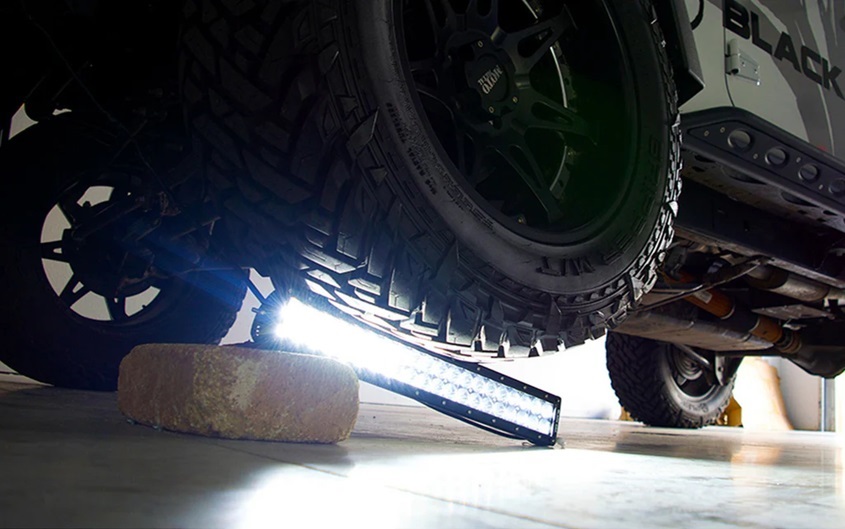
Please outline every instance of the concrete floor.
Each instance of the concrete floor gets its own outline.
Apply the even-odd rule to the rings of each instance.
[[[250,528],[254,527],[457,528],[651,528],[732,527],[845,528],[845,480],[841,437],[809,433],[763,434],[715,428],[695,433],[646,428],[636,424],[600,421],[564,420],[560,426],[566,449],[536,448],[493,436],[423,408],[363,404],[354,436],[337,447],[221,441],[157,431],[128,423],[116,410],[115,395],[67,391],[21,383],[19,378],[2,376],[0,388],[0,527],[155,527]]]

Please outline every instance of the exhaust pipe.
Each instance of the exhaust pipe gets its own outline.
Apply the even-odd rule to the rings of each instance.
[[[731,328],[772,344],[772,348],[757,354],[785,356],[808,373],[832,379],[845,371],[845,348],[841,344],[841,336],[845,335],[845,323],[834,322],[804,331],[803,335],[786,328],[779,322],[766,316],[757,314],[737,303],[727,295],[716,289],[693,294],[683,299],[704,311],[718,318]],[[817,296],[821,294],[822,290],[819,285],[826,289],[819,299],[831,298],[830,293],[837,293],[836,289],[823,285],[786,273],[788,277],[781,285],[789,285],[788,289],[796,295]],[[686,275],[681,280],[694,280]]]
[[[747,272],[746,279],[750,286],[775,293],[801,301],[811,303],[822,302],[827,299],[835,300],[841,303],[845,301],[845,290],[835,288],[820,282],[800,276],[772,266],[764,265]]]
[[[764,315],[756,314],[749,309],[735,302],[731,297],[716,288],[704,291],[700,291],[683,298],[687,302],[720,319],[728,327],[736,331],[748,334],[772,345],[783,354],[788,355],[795,354],[801,346],[800,336],[795,332],[785,328],[780,322]],[[690,283],[696,282],[696,278],[689,274],[680,272],[679,282]],[[671,278],[666,279],[671,282],[675,280]]]
[[[831,321],[802,330],[800,334],[783,326],[779,321],[764,315],[757,314],[716,288],[693,293],[683,298],[687,305],[676,303],[634,313],[613,332],[705,349],[725,357],[764,356],[779,356],[787,358],[810,374],[830,378],[845,372],[845,348],[840,337],[845,336],[845,322]],[[837,299],[841,291],[788,273],[785,281],[777,268],[758,274],[763,279],[779,278],[773,288],[788,286],[790,292],[803,296],[809,303],[811,295],[817,299]],[[666,282],[672,284],[698,284],[697,277],[682,272],[674,277],[665,276]],[[701,319],[691,305],[719,319],[718,323]],[[801,290],[798,285],[808,287]]]

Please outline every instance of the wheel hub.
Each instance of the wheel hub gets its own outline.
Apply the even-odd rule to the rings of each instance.
[[[516,113],[520,102],[520,92],[526,92],[526,99],[531,99],[530,94],[534,90],[528,78],[528,74],[532,68],[520,54],[517,40],[502,30],[499,7],[486,12],[480,11],[477,3],[472,3],[465,14],[454,16],[454,20],[448,21],[439,38],[438,63],[438,77],[442,80],[449,80],[440,88],[448,98],[453,111],[467,121],[467,125],[480,132],[490,134],[510,124],[502,123],[501,118]],[[512,5],[520,5],[520,16],[532,20],[536,19],[536,13],[525,3],[519,0],[512,0]]]
[[[701,365],[689,356],[674,346],[666,346],[672,348],[667,353],[671,375],[678,389],[690,397],[698,399],[702,398],[717,390],[718,384],[711,379]]]
[[[66,230],[62,239],[62,250],[79,281],[95,293],[106,298],[126,297],[136,295],[148,289],[150,285],[146,279],[151,261],[144,258],[143,252],[129,252],[117,243],[120,239],[111,234],[111,230],[80,240],[74,239],[72,230]],[[152,260],[152,253],[148,256]]]
[[[703,371],[702,367],[686,355],[680,352],[674,352],[674,364],[678,374],[688,381],[696,380],[703,376]]]
[[[465,78],[467,86],[472,88],[480,99],[481,115],[489,115],[501,116],[513,111],[518,102],[517,89],[513,80],[513,64],[505,52],[500,49],[493,49],[494,45],[479,40],[472,48],[473,57],[465,66]]]

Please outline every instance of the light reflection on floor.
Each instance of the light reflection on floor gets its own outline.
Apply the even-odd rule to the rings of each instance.
[[[0,486],[0,526],[219,527],[247,529],[269,527],[489,527],[516,528],[683,527],[742,527],[845,528],[845,483],[843,479],[842,436],[795,432],[763,433],[714,428],[699,432],[680,432],[609,421],[564,420],[560,426],[566,449],[537,448],[487,434],[423,408],[363,404],[353,438],[337,447],[221,441],[161,432],[128,424],[115,409],[114,395],[73,392],[16,384],[0,379],[0,464],[5,478]]]

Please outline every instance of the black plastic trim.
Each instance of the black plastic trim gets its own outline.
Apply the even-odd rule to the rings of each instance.
[[[845,163],[831,155],[747,111],[730,107],[724,107],[686,114],[682,118],[685,148],[812,204],[845,217]]]
[[[703,73],[696,44],[694,39],[691,21],[686,5],[685,0],[657,0],[654,6],[662,29],[667,42],[667,51],[674,70],[680,105],[684,104],[704,89],[705,85]]]

